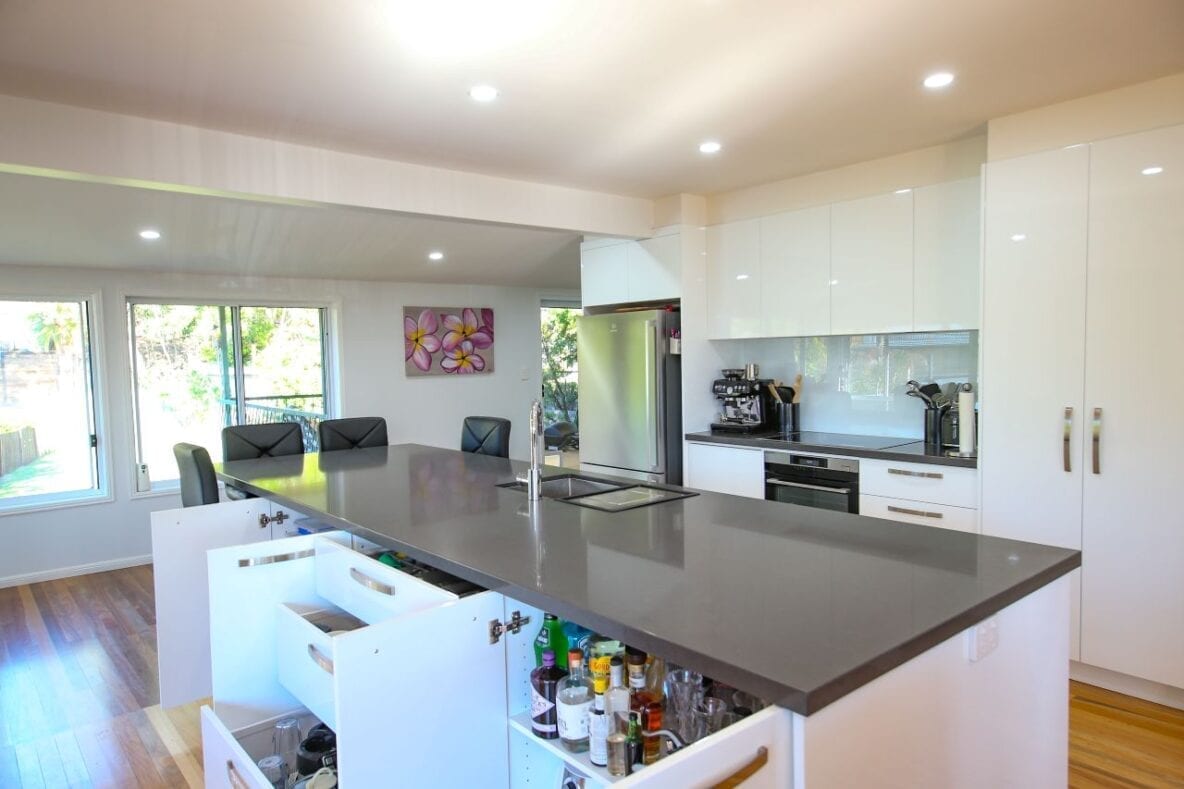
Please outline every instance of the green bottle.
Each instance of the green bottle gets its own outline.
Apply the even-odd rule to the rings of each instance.
[[[536,666],[542,666],[542,655],[545,650],[552,650],[555,655],[556,665],[562,668],[567,669],[568,640],[563,629],[563,623],[553,614],[545,613],[543,624],[534,642],[534,648],[536,659]]]

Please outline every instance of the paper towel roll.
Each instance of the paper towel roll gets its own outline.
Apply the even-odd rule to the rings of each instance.
[[[975,397],[973,391],[960,391],[958,397],[959,425],[959,453],[965,455],[973,454],[975,450],[975,414],[974,405]]]

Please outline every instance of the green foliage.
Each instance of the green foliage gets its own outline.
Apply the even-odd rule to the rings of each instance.
[[[40,349],[44,352],[64,353],[68,349],[76,347],[80,339],[79,327],[80,317],[78,304],[70,303],[53,303],[40,310],[28,314],[28,321],[35,334]]]
[[[542,377],[544,406],[550,416],[578,425],[578,376],[576,320],[583,312],[578,309],[543,308],[542,313]]]

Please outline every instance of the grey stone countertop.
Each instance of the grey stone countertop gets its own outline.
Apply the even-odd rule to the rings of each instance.
[[[554,500],[542,500],[533,509],[522,492],[496,487],[527,468],[523,462],[408,444],[379,448],[229,462],[219,466],[221,479],[496,591],[690,667],[802,714],[810,714],[1081,565],[1079,551],[713,493],[611,514]],[[560,468],[547,467],[548,477],[564,473]]]
[[[773,450],[813,452],[843,456],[970,468],[977,468],[977,458],[952,456],[936,451],[920,440],[908,438],[892,438],[826,433],[802,432],[791,438],[775,432],[747,434],[703,431],[685,434],[684,438],[688,441]],[[859,446],[864,442],[891,446]]]

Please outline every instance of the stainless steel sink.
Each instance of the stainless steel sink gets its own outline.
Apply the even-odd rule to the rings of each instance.
[[[540,493],[543,497],[555,499],[563,499],[608,491],[617,490],[627,486],[626,484],[605,481],[573,474],[549,478],[542,481]],[[519,481],[499,485],[499,487],[525,492],[526,483]]]

